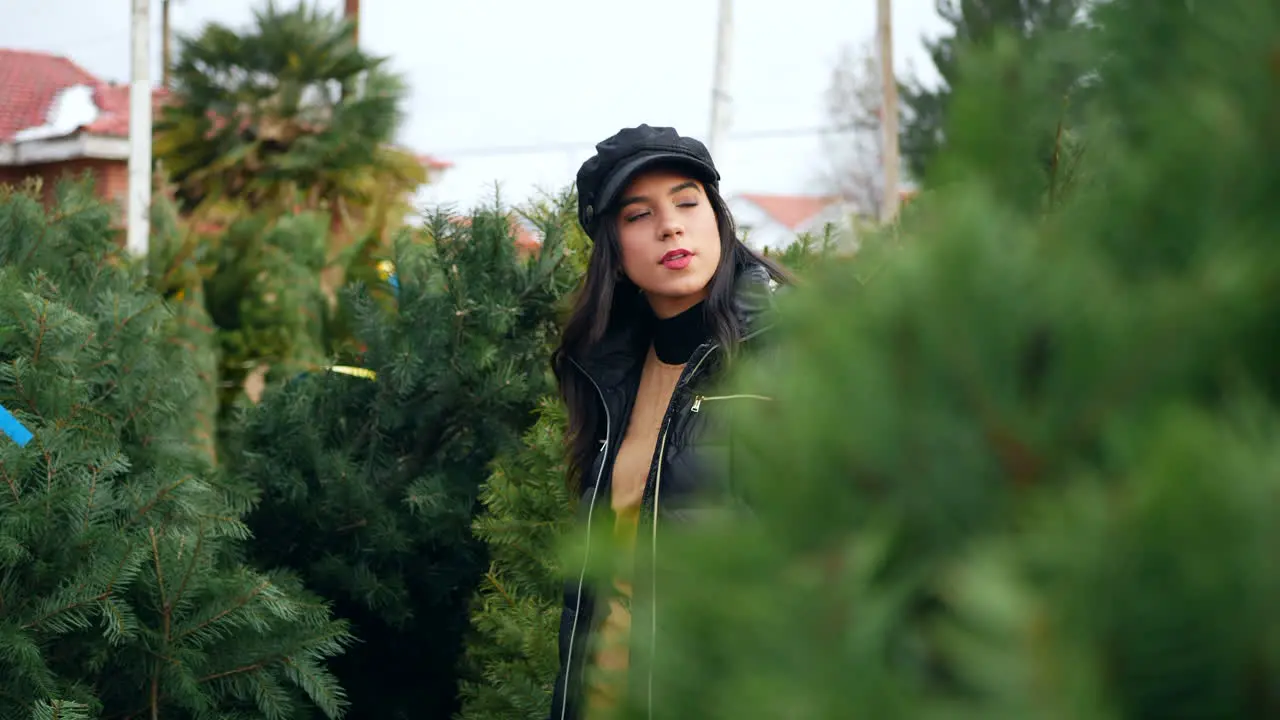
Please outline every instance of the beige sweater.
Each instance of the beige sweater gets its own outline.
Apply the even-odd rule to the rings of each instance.
[[[655,451],[661,424],[675,386],[684,366],[661,363],[652,347],[647,354],[635,402],[626,431],[615,459],[611,477],[611,507],[615,516],[614,536],[616,545],[629,558],[632,553],[644,487]],[[586,717],[591,718],[617,706],[625,692],[629,654],[631,581],[625,570],[614,582],[615,593],[610,599],[586,682]]]

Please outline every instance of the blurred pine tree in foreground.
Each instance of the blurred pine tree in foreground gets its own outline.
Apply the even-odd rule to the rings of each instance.
[[[917,200],[892,256],[868,282],[854,282],[847,267],[832,266],[787,302],[776,354],[745,370],[776,402],[704,407],[734,413],[751,461],[738,466],[755,510],[754,520],[660,533],[653,718],[1152,719],[1273,717],[1280,713],[1280,566],[1274,558],[1280,543],[1280,376],[1274,358],[1280,326],[1280,4],[1250,0],[1160,4],[1115,0],[1095,4],[1091,24],[1073,37],[1094,67],[1078,89],[1090,97],[1074,125],[1058,126],[1064,98],[1045,96],[1053,58],[1025,52],[1015,37],[971,58],[952,102],[948,140],[929,193]],[[1067,151],[1080,158],[1066,187],[1061,164]]]

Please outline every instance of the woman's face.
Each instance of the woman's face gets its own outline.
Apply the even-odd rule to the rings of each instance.
[[[676,171],[656,170],[637,175],[622,193],[617,218],[623,271],[644,293],[656,315],[662,319],[675,316],[704,299],[721,257],[721,246],[716,216],[701,183]]]

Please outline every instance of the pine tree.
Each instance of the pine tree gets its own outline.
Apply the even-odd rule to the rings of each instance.
[[[558,398],[548,398],[541,403],[538,422],[525,434],[522,450],[498,461],[479,496],[486,512],[475,520],[475,535],[488,546],[489,568],[481,579],[471,613],[473,635],[468,640],[465,670],[470,678],[461,683],[461,720],[540,720],[548,714],[558,664],[557,635],[563,595],[563,574],[558,560],[561,543],[572,527],[573,507],[566,486],[564,410]]]
[[[1040,98],[1040,58],[1010,37],[966,61],[963,78],[986,78],[957,86],[942,164],[952,181],[919,200],[892,260],[870,282],[858,283],[837,267],[786,299],[775,350],[735,379],[775,399],[702,408],[732,414],[741,439],[734,462],[753,511],[751,518],[666,533],[659,550],[655,717],[750,718],[786,717],[1151,719],[1272,717],[1280,712],[1273,680],[1280,672],[1276,502],[1280,495],[1280,378],[1273,356],[1280,337],[1280,205],[1278,70],[1279,7],[1250,0],[1163,4],[1113,0],[1097,8],[1098,34],[1088,49],[1096,74],[1080,182],[1046,212],[1044,188],[1028,189],[1027,148],[1037,144],[1045,126],[1006,123],[1005,110]]]
[[[1001,35],[1015,33],[1028,41],[1028,49],[1038,45],[1041,52],[1047,47],[1059,48],[1062,33],[1077,27],[1090,0],[937,0],[937,10],[950,29],[947,35],[925,43],[939,77],[938,87],[928,87],[915,78],[901,85],[900,90],[904,115],[900,135],[901,153],[909,173],[918,180],[925,181],[935,158],[946,141],[944,130],[948,123],[952,90],[961,82],[962,58],[968,51],[986,49]],[[1075,57],[1064,53],[1059,59],[1058,71],[1047,89],[1062,98],[1080,76],[1080,68]]]
[[[254,555],[264,566],[296,568],[311,589],[334,601],[340,615],[350,621],[361,643],[333,666],[362,716],[388,718],[446,717],[457,708],[457,672],[470,598],[487,565],[485,548],[471,532],[481,486],[495,457],[514,451],[534,420],[538,399],[552,392],[548,347],[555,337],[557,309],[578,276],[565,247],[570,210],[561,210],[544,228],[541,252],[525,258],[516,249],[509,213],[498,204],[464,219],[437,212],[420,234],[401,239],[394,259],[398,284],[391,310],[366,287],[354,287],[349,297],[358,340],[367,348],[359,366],[376,374],[373,379],[336,372],[306,374],[265,395],[262,404],[245,415],[234,474],[261,495],[249,523],[257,538]]]
[[[219,408],[219,369],[218,334],[214,323],[207,310],[202,270],[199,257],[200,243],[190,236],[173,199],[165,193],[161,179],[157,177],[161,192],[154,193],[150,220],[151,230],[146,261],[148,284],[165,299],[172,314],[170,340],[185,349],[187,362],[193,365],[201,390],[186,404],[194,425],[189,442],[202,448],[207,457],[216,464]]]
[[[31,434],[0,440],[0,717],[289,718],[313,706],[329,717],[339,717],[347,703],[324,664],[350,640],[343,623],[332,621],[327,607],[286,573],[262,573],[241,562],[247,536],[243,501],[218,482],[205,446],[194,440],[202,424],[197,412],[210,386],[176,322],[181,318],[116,245],[111,213],[86,188],[62,186],[53,213],[42,210],[35,191],[0,190],[0,402]]]
[[[470,628],[459,672],[460,720],[543,718],[548,711],[558,662],[557,637],[563,578],[558,560],[560,544],[571,528],[574,504],[567,491],[564,458],[565,413],[558,396],[549,393],[539,401],[536,423],[525,433],[520,446],[496,459],[478,497],[483,510],[473,522],[474,535],[487,546],[488,568],[480,580],[469,608]],[[524,211],[525,216],[544,232],[561,232],[572,276],[577,279],[585,272],[591,242],[577,223],[575,198],[568,188],[555,196],[543,198]],[[556,338],[552,334],[542,350],[549,359]],[[568,295],[562,298],[561,316],[567,309]]]

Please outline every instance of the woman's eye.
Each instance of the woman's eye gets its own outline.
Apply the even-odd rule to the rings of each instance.
[[[644,217],[649,214],[647,211],[644,211],[625,216],[626,222],[633,222]]]

